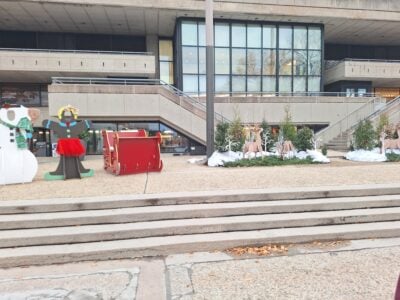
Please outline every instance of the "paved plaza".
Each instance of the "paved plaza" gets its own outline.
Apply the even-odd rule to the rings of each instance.
[[[117,299],[160,300],[219,299],[223,300],[246,299],[342,299],[350,300],[363,299],[393,299],[400,268],[400,238],[393,239],[366,240],[338,243],[315,243],[307,245],[288,246],[288,252],[270,256],[232,256],[224,252],[179,254],[145,260],[127,260],[96,262],[88,262],[72,264],[8,269],[0,270],[0,300],[48,299],[83,300]]]
[[[58,158],[49,158],[41,159],[37,176],[32,184],[4,186],[0,187],[0,200],[56,198],[111,195],[197,191],[229,190],[244,189],[263,189],[267,188],[346,185],[396,183],[400,181],[399,167],[397,163],[364,163],[347,161],[341,158],[333,157],[330,164],[305,165],[299,166],[237,168],[211,168],[201,165],[187,163],[191,156],[179,156],[163,155],[164,167],[161,173],[155,173],[118,176],[111,175],[103,170],[102,156],[89,156],[84,163],[85,167],[94,169],[95,173],[94,177],[80,180],[56,181],[45,181],[43,177],[44,173],[56,169],[58,162]]]

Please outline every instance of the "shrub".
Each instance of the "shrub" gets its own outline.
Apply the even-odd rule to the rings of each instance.
[[[328,151],[327,146],[328,145],[324,144],[321,149],[322,154],[325,156],[327,156]]]
[[[296,149],[300,151],[305,151],[308,149],[313,149],[312,139],[313,137],[313,132],[310,128],[306,127],[302,127],[297,133],[297,135],[293,143]]]
[[[222,152],[228,151],[229,144],[228,133],[229,127],[229,123],[225,122],[222,122],[217,125],[216,129],[215,138],[215,147],[217,151]]]
[[[357,149],[371,150],[375,146],[376,134],[376,133],[372,125],[371,121],[367,120],[364,120],[359,123],[356,128],[354,134],[354,147]]]
[[[241,167],[264,166],[276,166],[293,165],[316,164],[318,164],[318,162],[313,162],[311,158],[301,159],[295,158],[283,160],[278,157],[273,156],[270,156],[266,157],[262,157],[251,159],[244,159],[232,162],[226,162],[223,167]]]
[[[287,105],[285,108],[285,117],[281,126],[280,125],[280,130],[285,141],[290,141],[294,142],[296,138],[296,128],[294,124],[292,122],[292,118],[289,105],[288,107]]]
[[[266,151],[269,151],[274,144],[274,139],[272,135],[271,128],[265,120],[263,120],[260,126],[263,130],[261,134],[262,142],[263,149]]]
[[[379,120],[376,131],[376,138],[379,140],[381,132],[385,129],[387,129],[384,131],[388,134],[386,131],[390,131],[389,128],[389,119],[387,115],[386,114],[382,114],[381,116],[380,114]]]
[[[388,163],[389,162],[400,162],[400,156],[399,154],[391,153],[387,153],[386,155]]]
[[[239,116],[237,115],[234,120],[230,123],[228,130],[228,135],[230,140],[231,146],[231,150],[236,152],[238,151],[242,151],[244,143],[245,143],[245,134],[244,129]]]

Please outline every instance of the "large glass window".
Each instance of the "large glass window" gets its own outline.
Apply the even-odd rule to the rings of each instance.
[[[279,48],[282,49],[291,49],[292,47],[292,27],[290,26],[280,26],[279,29]]]
[[[298,24],[293,25],[279,24],[268,24],[240,21],[217,21],[214,28],[215,32],[215,88],[217,93],[236,92],[296,92],[319,91],[322,74],[322,28],[316,25]],[[205,72],[204,21],[187,21],[183,20],[181,29],[182,41],[180,48],[181,54],[182,86],[185,92],[201,94],[205,91]],[[194,35],[189,38],[182,37],[189,34]],[[197,75],[192,78],[188,75]],[[192,25],[197,23],[197,27]],[[197,44],[193,44],[197,40]]]
[[[260,75],[261,73],[261,49],[248,49],[247,54],[247,74],[250,75]]]
[[[307,47],[307,28],[305,27],[294,27],[294,49],[306,49]]]
[[[292,51],[290,50],[280,50],[279,53],[279,74],[282,75],[291,75],[292,73]]]
[[[199,84],[198,82],[199,76],[195,75],[183,75],[183,89],[185,92],[192,93],[197,93],[198,91]]]
[[[230,76],[220,75],[216,75],[215,78],[215,91],[223,93],[231,91],[230,90]]]
[[[305,92],[306,90],[306,79],[308,79],[304,76],[295,76],[293,79],[293,92]]]
[[[248,25],[247,28],[247,47],[252,48],[261,48],[261,40],[262,42],[261,35],[261,25]]]
[[[263,28],[263,48],[276,48],[276,26],[272,25],[264,25]]]
[[[232,74],[238,74],[242,75],[246,74],[246,49],[232,49]]]
[[[198,45],[198,27],[197,22],[186,22],[182,23],[182,45],[189,45],[194,46]]]
[[[159,40],[159,58],[160,66],[159,64],[160,70],[160,79],[169,84],[173,84],[174,83],[173,54],[173,45],[171,40]]]
[[[261,90],[261,77],[259,76],[248,76],[247,79],[247,88],[248,92],[260,92]]]
[[[309,51],[308,56],[308,75],[320,75],[321,73],[321,52],[319,51]]]
[[[246,76],[232,76],[232,91],[235,92],[245,92],[246,90]]]
[[[246,47],[246,25],[244,24],[232,24],[232,47]]]
[[[322,42],[321,41],[321,29],[318,27],[309,27],[308,32],[308,44],[309,49],[311,49],[320,50]]]
[[[215,73],[218,74],[230,74],[230,49],[228,48],[216,48],[215,51]]]
[[[182,48],[183,68],[183,72],[186,73],[198,73],[198,62],[199,64],[198,55],[198,48],[196,47],[184,47]]]
[[[308,82],[308,91],[313,92],[318,92],[320,91],[321,77],[313,76],[314,77],[309,77]]]
[[[292,91],[292,77],[290,76],[280,76],[279,79],[279,92],[282,92],[287,93]]]
[[[302,50],[297,50],[295,51],[294,52],[294,57],[293,61],[294,71],[294,75],[307,75],[307,52]]]
[[[206,74],[206,48],[204,47],[200,47],[198,48],[199,62],[199,73],[202,74]]]
[[[275,92],[276,90],[276,77],[274,76],[264,76],[263,79],[263,92]]]
[[[4,83],[6,84],[0,84],[0,99],[11,104],[21,105],[28,106],[48,106],[48,99],[47,86],[43,85],[33,84],[17,84],[9,83],[11,84]]]
[[[229,47],[230,45],[230,29],[229,24],[224,24],[216,23],[215,26],[215,46],[218,47]]]

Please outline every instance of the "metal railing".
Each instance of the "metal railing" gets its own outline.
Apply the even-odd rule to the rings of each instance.
[[[147,79],[125,78],[97,78],[75,77],[52,77],[52,84],[85,84],[94,85],[98,84],[117,85],[149,85],[160,86],[165,89],[179,97],[180,101],[186,101],[202,111],[206,112],[206,105],[197,99],[193,97],[171,85],[159,79]],[[215,119],[219,122],[229,122],[231,121],[219,113],[215,112]]]
[[[316,133],[316,138],[324,143],[328,143],[335,138],[344,134],[354,129],[357,124],[362,120],[369,119],[376,115],[379,115],[391,105],[393,105],[392,101],[388,103],[385,101],[387,100],[377,97],[370,100],[360,107],[352,112],[348,114],[342,119],[336,122],[324,129]]]
[[[379,105],[383,105],[383,100],[380,98],[373,98],[367,102],[357,109],[348,114],[343,118],[324,129],[316,133],[316,138],[321,140],[325,143],[331,142],[331,140],[347,131],[353,126],[357,124],[360,120],[364,119],[377,110]]]
[[[363,97],[367,98],[372,97],[376,97],[376,93],[358,93],[336,92],[226,92],[228,93],[217,92],[215,97],[283,97],[339,97],[343,97],[354,98]],[[203,94],[198,97],[206,97]],[[346,102],[346,99],[342,100]]]
[[[395,60],[375,59],[366,59],[348,58],[343,58],[345,59],[337,60],[326,60],[325,63],[325,70],[331,69],[332,68],[344,62],[364,62],[383,63],[400,63],[400,60]]]
[[[63,53],[84,54],[101,54],[122,55],[147,55],[149,56],[154,54],[151,52],[140,52],[118,51],[108,51],[86,50],[78,50],[56,49],[33,49],[25,48],[27,49],[21,48],[0,48],[0,51],[6,51],[27,52],[36,52],[57,53]]]

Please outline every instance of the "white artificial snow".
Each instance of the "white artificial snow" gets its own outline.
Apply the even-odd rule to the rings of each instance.
[[[243,158],[243,154],[240,152],[226,151],[228,152],[221,152],[215,151],[212,155],[208,160],[208,166],[213,167],[224,166],[225,161],[226,162],[233,162],[237,160],[239,160]]]
[[[386,155],[380,153],[380,148],[376,148],[372,150],[357,150],[349,152],[346,154],[345,158],[352,161],[371,162],[383,162],[387,160]]]
[[[192,158],[187,160],[188,163],[194,164],[198,164],[206,161],[204,160],[207,158],[203,157],[200,157],[202,158]]]
[[[215,151],[208,161],[208,166],[212,167],[223,166],[225,162],[233,162],[238,160],[243,159],[243,155],[242,152],[235,152],[231,151],[225,152],[221,152]],[[296,152],[298,151],[292,151],[284,155],[285,159],[295,158],[301,159],[305,159],[309,156],[314,162],[325,163],[330,163],[330,160],[320,152],[312,150],[307,150],[306,152],[304,151]],[[251,159],[257,157],[275,156],[279,156],[278,152],[273,153],[271,152],[264,152],[260,153],[260,152],[256,154],[252,152],[249,152],[245,154],[244,158]]]
[[[307,150],[307,156],[312,158],[313,162],[324,163],[330,163],[330,159],[328,158],[320,152],[315,150]]]

